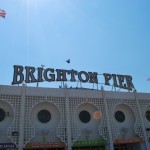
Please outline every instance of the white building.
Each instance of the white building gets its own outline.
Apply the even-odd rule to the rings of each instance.
[[[150,94],[146,93],[126,92],[121,92],[98,90],[81,89],[59,88],[45,88],[21,86],[0,86],[0,149],[6,149],[3,147],[9,147],[10,150],[15,145],[19,150],[24,149],[48,149],[61,150],[65,149],[70,150],[89,150],[142,150],[150,150]]]

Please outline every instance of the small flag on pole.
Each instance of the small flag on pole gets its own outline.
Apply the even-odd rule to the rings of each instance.
[[[5,18],[6,12],[4,10],[0,9],[0,17],[1,17]]]

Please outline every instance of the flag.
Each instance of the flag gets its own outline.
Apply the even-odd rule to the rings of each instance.
[[[6,12],[5,11],[0,9],[0,17],[1,17],[5,18]]]

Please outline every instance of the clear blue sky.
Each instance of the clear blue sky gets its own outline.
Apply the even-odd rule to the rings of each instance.
[[[82,70],[103,73],[127,74],[132,76],[134,85],[138,92],[150,92],[150,82],[145,80],[150,77],[150,8],[150,0],[73,0],[0,0],[0,9],[6,10],[6,19],[0,18],[0,84],[10,85],[13,79],[13,65],[31,66],[38,67],[43,64],[47,67],[63,69],[74,69],[80,71]],[[71,63],[69,65],[64,61],[69,58],[71,59]]]

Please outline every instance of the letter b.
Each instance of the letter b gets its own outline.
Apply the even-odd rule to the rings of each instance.
[[[19,84],[23,82],[24,81],[23,68],[22,66],[14,65],[14,73],[13,80],[12,84]],[[19,80],[18,78],[19,76]]]

